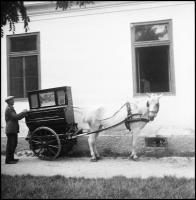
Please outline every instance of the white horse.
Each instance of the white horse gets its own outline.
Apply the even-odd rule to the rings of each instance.
[[[141,101],[136,103],[132,103],[126,102],[129,103],[125,105],[130,105],[130,109],[127,109],[127,107],[125,107],[117,113],[116,112],[113,116],[107,117],[109,116],[107,112],[106,113],[107,108],[100,107],[94,110],[90,111],[80,111],[81,114],[82,112],[82,120],[78,123],[83,123],[87,125],[86,128],[87,131],[91,132],[103,129],[104,128],[109,127],[118,123],[122,121],[127,118],[128,112],[131,112],[131,114],[140,114],[141,117],[149,120],[143,120],[135,122],[129,122],[126,124],[126,128],[129,129],[130,133],[132,136],[132,140],[131,153],[130,158],[134,160],[137,160],[137,156],[135,150],[135,145],[141,131],[145,126],[148,122],[154,120],[159,110],[159,100],[162,95],[148,94],[147,95],[148,99],[144,101]],[[89,134],[88,141],[91,157],[90,161],[96,161],[100,159],[100,156],[98,152],[96,147],[97,139],[99,132],[94,132],[96,133]],[[132,115],[135,116],[137,115]]]

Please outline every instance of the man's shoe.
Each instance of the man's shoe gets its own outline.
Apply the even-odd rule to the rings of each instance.
[[[5,164],[16,164],[18,162],[16,161],[5,161]]]
[[[18,162],[20,160],[18,159],[14,159],[12,160]]]

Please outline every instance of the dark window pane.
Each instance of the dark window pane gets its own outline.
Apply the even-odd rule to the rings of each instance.
[[[23,90],[23,78],[11,78],[10,81],[10,95],[15,96],[17,98],[22,98],[24,97]]]
[[[24,97],[23,90],[23,67],[22,63],[23,63],[22,57],[17,57],[19,58],[10,58],[10,95],[12,95],[18,98],[20,98]]]
[[[137,83],[137,92],[139,93],[152,92],[169,92],[169,46],[165,45],[166,46],[162,46],[144,47],[136,48],[136,53]]]
[[[34,56],[26,56],[25,59],[25,75],[28,76],[36,76],[37,78],[38,74],[38,68],[37,57],[36,55]]]
[[[26,92],[25,96],[27,96],[27,92],[35,90],[38,90],[38,78],[36,77],[29,77],[27,78],[26,76]]]
[[[38,99],[37,94],[33,94],[30,96],[31,108],[37,108],[38,106]]]
[[[149,41],[160,40],[162,41],[167,40],[169,39],[168,28],[168,24],[157,24],[155,25],[141,25],[135,26],[135,41]]]
[[[33,56],[19,57],[14,57],[10,58],[10,82],[11,88],[10,92],[15,96],[20,98],[27,97],[27,91],[37,90],[38,88],[38,68],[37,55]],[[24,76],[23,69],[23,61],[24,59],[25,71],[25,76]],[[24,77],[25,77],[25,84],[26,90],[24,95],[24,87],[23,89],[24,82]]]
[[[38,88],[38,68],[37,57],[36,55],[34,56],[26,56],[25,59],[25,74],[26,88],[26,92],[25,96],[27,96],[27,92],[30,91],[37,90]]]
[[[14,58],[10,58],[10,76],[11,78],[18,77],[23,77],[23,62],[22,57],[12,57]]]
[[[26,36],[14,37],[10,38],[11,53],[12,52],[29,51],[36,50],[37,50],[36,39],[37,36],[36,35],[32,35],[30,36]]]

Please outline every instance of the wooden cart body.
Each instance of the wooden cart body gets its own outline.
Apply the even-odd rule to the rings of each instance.
[[[27,125],[29,129],[29,140],[30,148],[39,158],[47,160],[52,160],[56,158],[60,155],[67,153],[73,146],[77,142],[77,138],[71,139],[70,135],[76,134],[78,130],[77,125],[74,120],[73,102],[72,101],[71,87],[65,86],[61,87],[39,90],[33,91],[28,92],[28,97],[29,105],[30,109],[25,119]]]

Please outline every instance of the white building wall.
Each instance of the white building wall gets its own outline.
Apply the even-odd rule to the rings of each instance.
[[[176,94],[171,96],[166,95],[161,98],[160,103],[160,110],[156,119],[145,127],[146,133],[152,132],[158,134],[168,134],[166,135],[193,133],[188,130],[194,130],[195,104],[194,82],[195,80],[194,73],[195,67],[194,58],[194,2],[174,2],[157,2],[128,4],[125,6],[121,6],[79,11],[69,12],[53,15],[43,15],[31,16],[31,21],[29,24],[30,32],[40,32],[41,70],[41,89],[62,86],[71,86],[72,90],[73,102],[75,106],[85,107],[100,106],[114,107],[117,109],[127,100],[132,101],[141,97],[133,97],[132,64],[131,34],[130,27],[130,23],[172,19],[173,29],[173,46]],[[2,41],[1,52],[1,84],[2,94],[1,98],[2,104],[2,126],[4,126],[4,116],[5,104],[4,99],[7,95],[7,73],[6,36],[0,40]],[[25,108],[28,108],[28,103],[26,99],[23,102],[19,101],[15,103],[15,107],[18,112]],[[16,33],[24,33],[23,24],[21,23],[16,25]],[[5,28],[5,34],[11,34]]]

